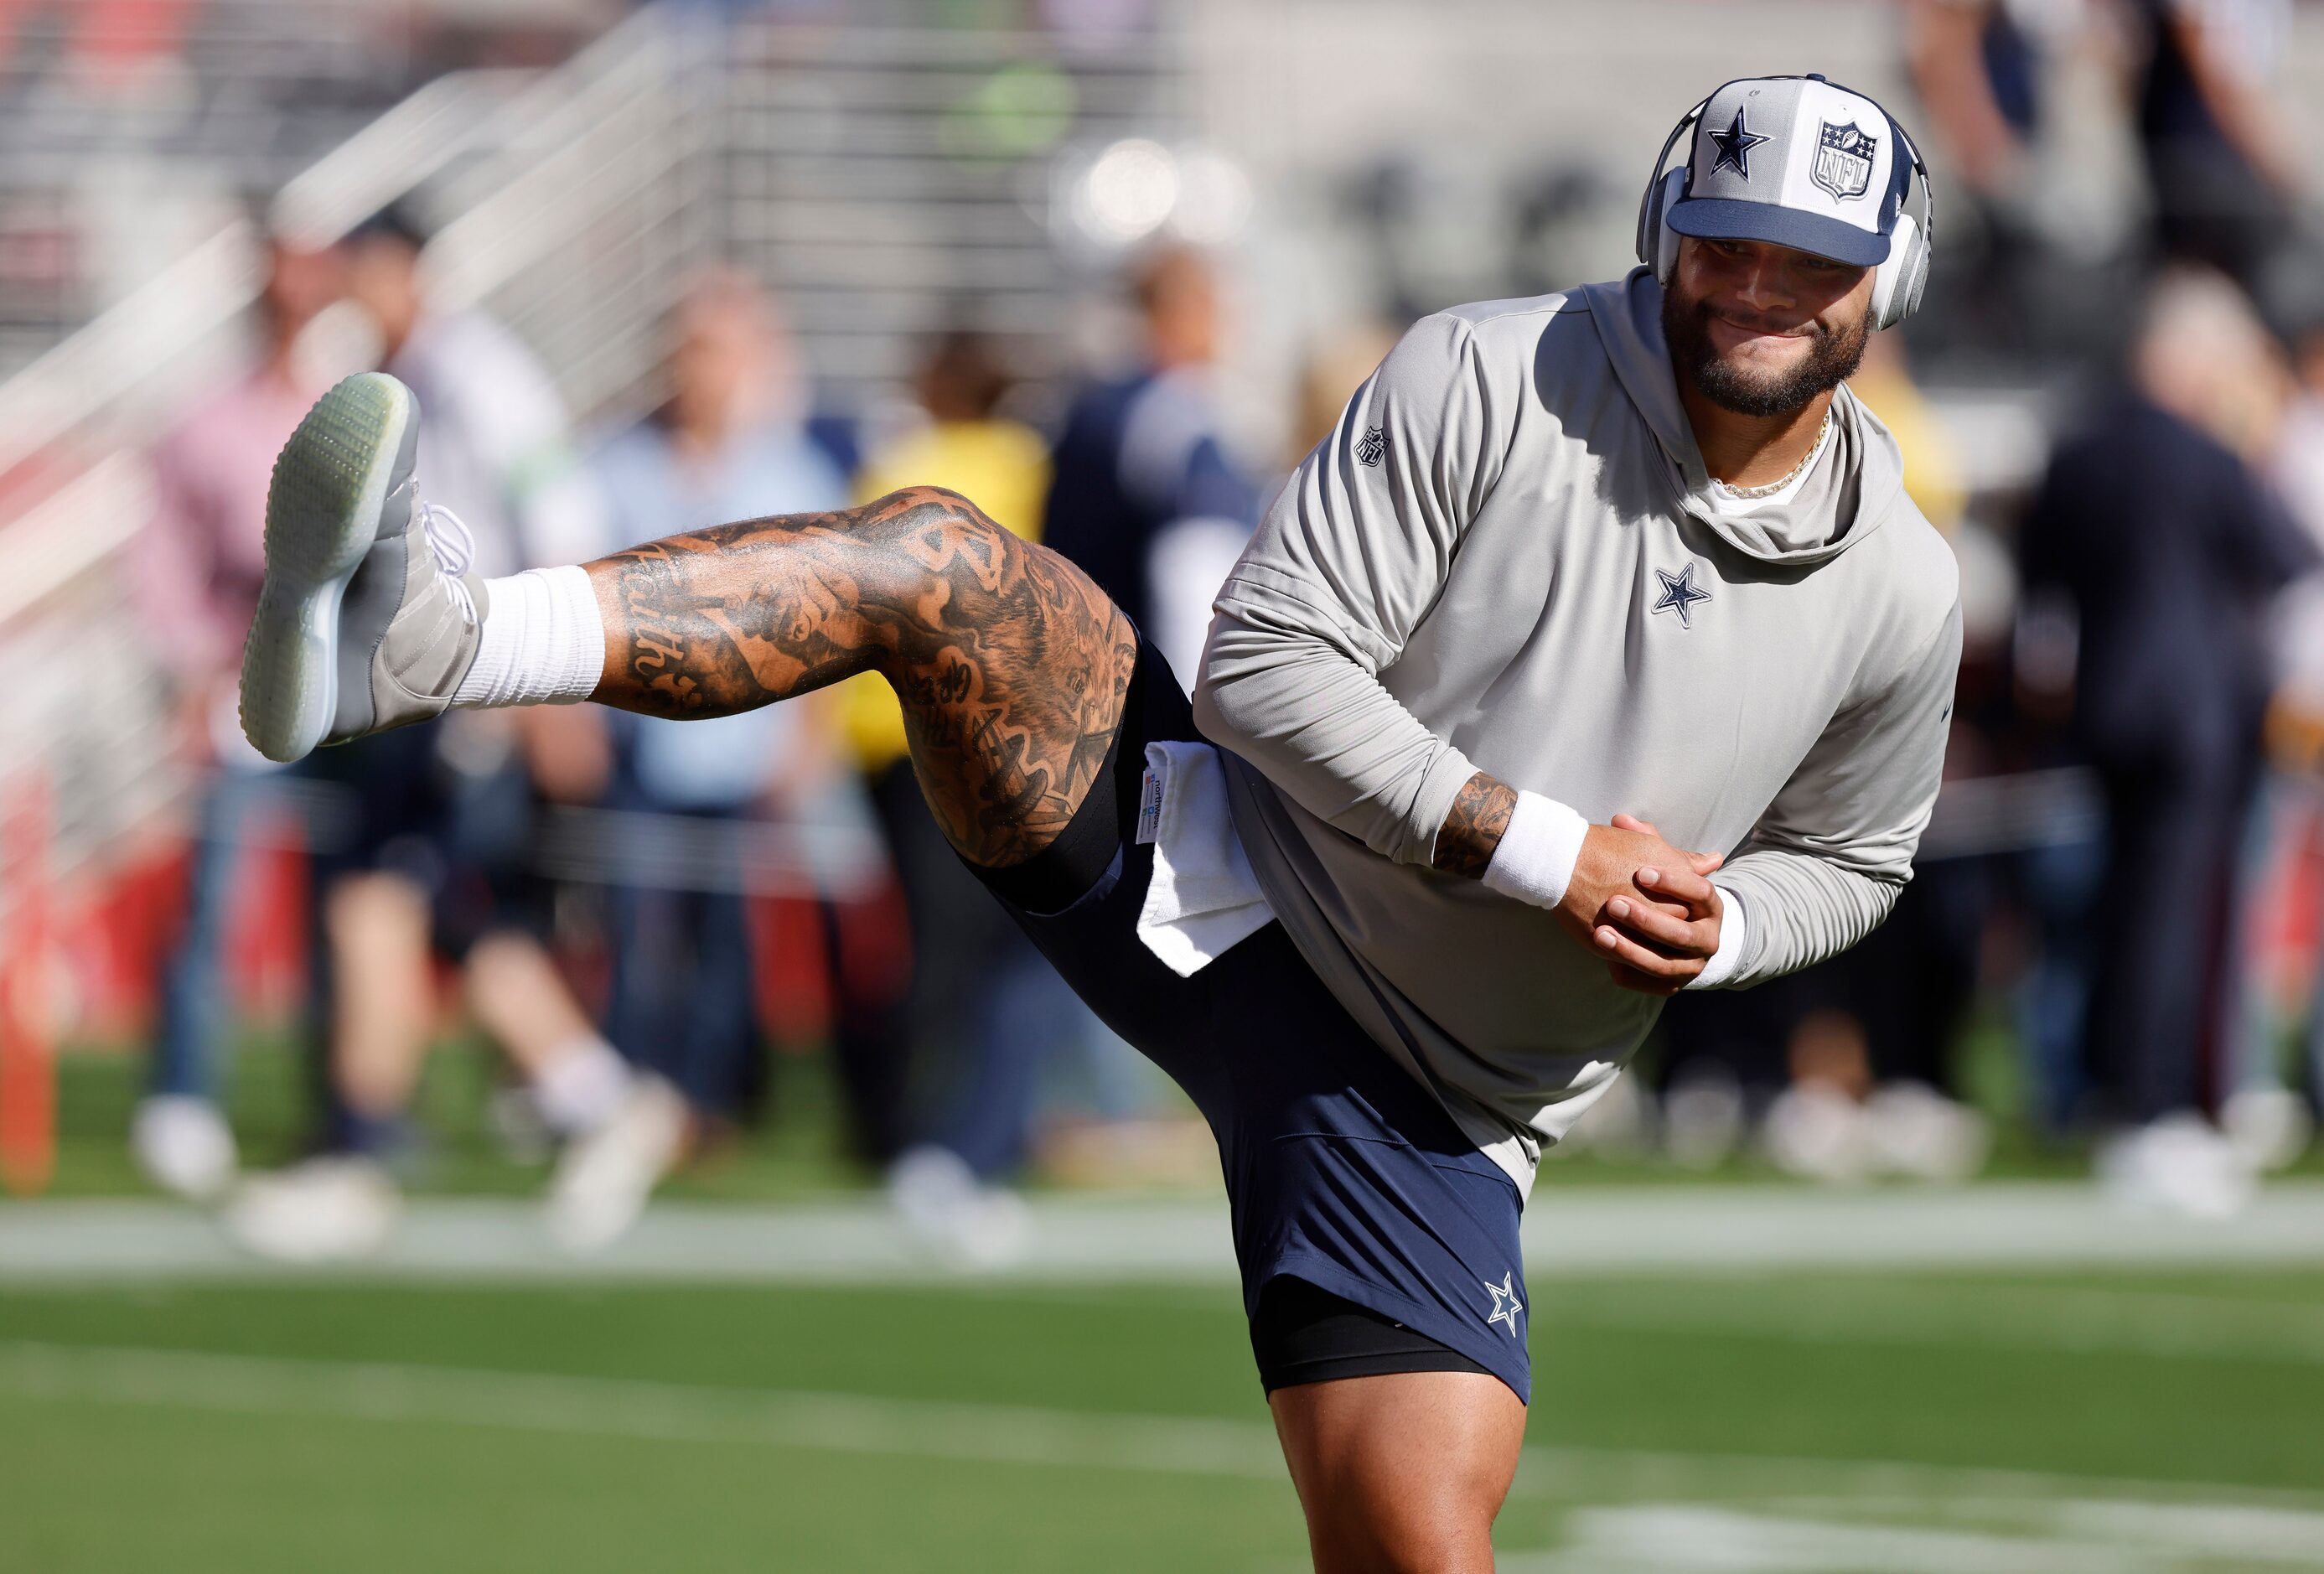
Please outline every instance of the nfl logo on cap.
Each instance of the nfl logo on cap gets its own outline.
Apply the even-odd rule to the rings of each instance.
[[[1869,189],[1877,142],[1853,123],[1837,125],[1826,121],[1821,124],[1820,142],[1812,172],[1812,180],[1838,200],[1849,200],[1862,197]]]

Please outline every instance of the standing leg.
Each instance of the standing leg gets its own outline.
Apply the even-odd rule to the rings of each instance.
[[[1526,1408],[1499,1377],[1471,1372],[1406,1372],[1280,1388],[1270,1396],[1270,1405],[1307,1523],[1317,1574],[1386,1574],[1425,1570],[1432,1574],[1488,1574],[1493,1566],[1490,1527],[1509,1489],[1520,1453]]]

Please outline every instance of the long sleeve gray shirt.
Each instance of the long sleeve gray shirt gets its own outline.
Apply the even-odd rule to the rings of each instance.
[[[1745,516],[1722,516],[1684,414],[1659,329],[1660,288],[1643,269],[1621,282],[1439,313],[1413,327],[1288,483],[1220,594],[1194,704],[1199,725],[1227,751],[1235,827],[1271,905],[1305,956],[1368,1031],[1433,1089],[1471,1137],[1526,1185],[1536,1160],[1608,1086],[1651,1027],[1660,1002],[1620,989],[1550,915],[1430,867],[1436,836],[1459,789],[1476,770],[1567,803],[1596,824],[1624,811],[1651,820],[1677,846],[1731,851],[1717,883],[1744,916],[1736,986],[1779,975],[1852,945],[1884,918],[1904,883],[1937,789],[1960,639],[1951,552],[1903,492],[1897,448],[1885,428],[1844,389],[1834,401],[1832,440],[1795,497]]]

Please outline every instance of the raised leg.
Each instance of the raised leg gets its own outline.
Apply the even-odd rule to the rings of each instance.
[[[1489,1574],[1494,1565],[1489,1530],[1513,1480],[1522,1442],[1526,1409],[1499,1379],[1473,1372],[1434,1372],[1348,1378],[1277,1389],[1269,1397],[1277,1426],[1308,1524],[1312,1557],[1318,1574]]]
[[[947,837],[973,862],[995,869],[1023,861],[1048,845],[1067,824],[1101,766],[1119,722],[1136,653],[1129,620],[1071,563],[996,526],[964,497],[938,489],[912,489],[841,512],[781,517],[725,526],[641,546],[587,566],[607,631],[604,672],[592,698],[621,708],[678,719],[726,714],[807,692],[868,669],[882,673],[902,702],[918,781]]]

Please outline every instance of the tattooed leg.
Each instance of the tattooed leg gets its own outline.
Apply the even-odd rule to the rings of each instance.
[[[606,628],[606,658],[595,701],[645,714],[687,719],[729,714],[799,695],[869,669],[882,673],[901,700],[917,775],[940,826],[966,858],[989,869],[1020,863],[1050,844],[1080,806],[1120,723],[1137,646],[1128,619],[1069,561],[1002,530],[959,494],[928,487],[893,493],[859,509],[735,523],[641,546],[587,566]]]

